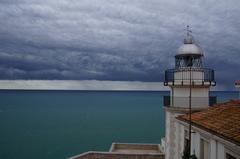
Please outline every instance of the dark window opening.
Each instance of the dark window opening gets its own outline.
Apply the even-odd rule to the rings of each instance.
[[[187,56],[186,60],[187,64],[187,67],[192,67],[193,65],[193,58],[191,56]]]
[[[226,159],[237,159],[237,158],[228,153],[226,153]]]

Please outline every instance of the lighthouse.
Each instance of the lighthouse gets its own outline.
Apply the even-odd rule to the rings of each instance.
[[[177,141],[179,136],[176,126],[175,119],[178,115],[189,113],[189,108],[193,112],[202,110],[208,108],[212,104],[209,99],[209,90],[211,86],[215,86],[216,84],[214,77],[214,70],[204,67],[204,56],[203,51],[199,45],[195,41],[187,25],[187,33],[185,38],[184,38],[182,46],[179,47],[175,56],[175,68],[166,70],[165,73],[165,78],[164,85],[170,87],[170,96],[164,97],[164,103],[166,122],[166,129],[164,142],[165,156],[166,159],[176,159],[180,157],[177,154],[179,145],[177,145]],[[191,144],[187,140],[185,144]],[[183,152],[183,150],[180,151]]]

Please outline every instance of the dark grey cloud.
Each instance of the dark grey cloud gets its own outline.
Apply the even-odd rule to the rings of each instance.
[[[236,79],[240,79],[240,74],[238,70],[240,66],[239,60],[240,56],[240,23],[239,19],[240,11],[240,1],[236,0],[205,0],[201,1],[189,0],[177,1],[179,0],[152,0],[148,1],[144,0],[80,0],[44,0],[40,1],[36,0],[2,0],[0,3],[0,79],[78,79],[85,80],[94,79],[98,80],[159,81],[163,81],[163,73],[165,69],[173,67],[174,63],[174,56],[178,47],[182,44],[182,40],[184,36],[184,29],[187,24],[191,25],[195,38],[204,50],[206,65],[215,69],[216,73],[217,81],[228,88],[232,88],[232,82]]]

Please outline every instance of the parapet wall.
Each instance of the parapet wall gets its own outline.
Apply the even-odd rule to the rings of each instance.
[[[164,155],[162,154],[125,154],[121,153],[107,152],[90,151],[77,156],[74,156],[68,159],[124,159],[122,158],[127,159],[164,159]]]

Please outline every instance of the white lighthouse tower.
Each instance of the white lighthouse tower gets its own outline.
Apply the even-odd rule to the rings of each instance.
[[[214,70],[210,69],[204,67],[203,62],[203,52],[201,48],[195,43],[194,39],[190,33],[189,27],[187,27],[187,34],[184,40],[184,44],[179,48],[175,57],[175,69],[170,69],[165,71],[165,78],[164,85],[170,87],[170,97],[164,97],[164,103],[166,115],[166,122],[165,145],[165,159],[178,159],[180,154],[177,154],[179,146],[176,141],[178,140],[179,135],[176,128],[175,117],[179,115],[188,113],[191,105],[191,111],[198,111],[207,108],[212,103],[209,103],[209,88],[216,85],[214,78]]]

